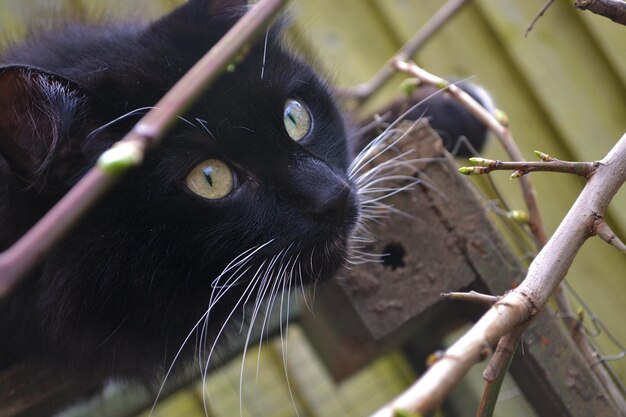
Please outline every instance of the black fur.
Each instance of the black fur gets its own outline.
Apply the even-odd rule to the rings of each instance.
[[[308,66],[282,48],[276,31],[270,31],[264,60],[264,40],[255,43],[234,72],[225,74],[183,117],[196,127],[180,122],[156,151],[150,153],[143,165],[126,176],[8,299],[0,301],[0,368],[33,353],[44,354],[66,367],[109,375],[149,375],[168,366],[188,333],[207,308],[213,281],[234,258],[246,250],[274,239],[258,253],[248,277],[267,259],[285,248],[288,258],[302,252],[300,263],[306,283],[331,277],[341,265],[347,241],[358,215],[357,197],[346,174],[350,156],[342,120],[324,82]],[[132,116],[107,124],[135,109],[151,106],[216,42],[245,10],[226,1],[193,0],[155,23],[114,26],[71,25],[38,35],[6,51],[0,60],[3,67],[0,82],[20,90],[0,98],[0,180],[0,249],[6,249],[55,203],[94,164],[99,154],[128,132],[138,117]],[[187,173],[200,161],[214,157],[226,161],[236,173],[239,187],[221,200],[206,200],[190,192],[183,183]],[[298,143],[288,137],[283,124],[283,105],[288,98],[298,98],[309,107],[313,120],[312,132]],[[208,333],[216,334],[246,285],[232,287],[211,312]],[[193,351],[194,343],[187,344],[186,355]]]

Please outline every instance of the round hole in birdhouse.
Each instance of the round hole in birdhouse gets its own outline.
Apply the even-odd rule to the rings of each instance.
[[[404,259],[406,252],[403,246],[399,243],[390,243],[384,247],[383,252],[381,255],[382,262],[385,267],[395,270],[406,266]]]

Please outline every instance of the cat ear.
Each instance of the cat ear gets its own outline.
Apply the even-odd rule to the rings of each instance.
[[[38,69],[22,66],[0,67],[0,154],[8,163],[11,169],[20,177],[27,180],[33,180],[48,172],[56,157],[63,149],[62,143],[67,141],[72,122],[77,114],[82,95],[73,83],[63,78]]]

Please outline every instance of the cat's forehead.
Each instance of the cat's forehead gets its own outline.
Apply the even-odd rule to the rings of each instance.
[[[263,48],[258,47],[251,51],[245,60],[222,75],[208,91],[204,93],[192,111],[193,117],[204,120],[206,125],[212,126],[217,130],[232,125],[245,129],[254,130],[259,127],[278,128],[283,132],[283,119],[285,107],[288,101],[295,99],[310,113],[314,123],[321,123],[326,119],[339,117],[328,86],[310,67],[294,56],[284,51],[280,45],[271,43]]]
[[[206,157],[223,157],[238,166],[260,173],[271,169],[275,173],[278,165],[286,167],[303,155],[315,155],[341,170],[346,168],[348,153],[345,130],[342,118],[336,106],[326,83],[307,65],[278,46],[274,46],[264,50],[251,51],[244,61],[221,76],[211,88],[201,96],[198,102],[185,116],[187,123],[181,123],[181,127],[194,143],[196,153],[192,157],[197,160]],[[287,112],[294,101],[310,125],[304,126],[303,137],[296,140],[290,134],[286,125],[289,121]]]

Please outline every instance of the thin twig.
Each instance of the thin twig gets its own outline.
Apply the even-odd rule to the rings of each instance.
[[[558,172],[578,175],[588,179],[594,173],[598,166],[598,162],[577,162],[563,161],[553,158],[537,162],[530,162],[526,161],[520,162],[511,162],[481,158],[469,158],[470,161],[477,165],[472,167],[463,167],[459,168],[459,172],[466,175],[479,175],[498,170],[509,170],[516,171],[511,175],[511,179],[518,178],[529,173],[542,171],[545,172]]]
[[[403,60],[411,59],[421,47],[451,19],[465,5],[470,1],[468,0],[450,0],[445,4],[408,40],[394,57]],[[396,72],[386,64],[368,81],[353,87],[347,88],[340,91],[340,96],[350,99],[354,99],[359,105],[363,103],[368,99],[386,83],[393,75]]]
[[[475,362],[481,358],[480,353],[484,346],[493,346],[506,334],[510,332],[517,326],[525,323],[533,317],[539,309],[543,307],[565,276],[578,251],[589,236],[592,225],[598,215],[603,215],[611,201],[626,179],[626,133],[602,161],[595,175],[590,178],[580,195],[551,238],[530,265],[527,276],[519,286],[509,292],[497,303],[466,333],[446,351],[442,358],[426,371],[424,375],[406,391],[389,404],[375,413],[374,417],[391,417],[396,409],[406,409],[424,413],[431,410],[443,401],[450,391]]]
[[[124,172],[141,163],[145,152],[156,144],[177,120],[177,115],[183,113],[216,79],[233,60],[240,50],[267,27],[287,0],[261,0],[247,13],[189,71],[156,105],[153,109],[143,117],[125,137],[102,155],[97,166],[91,169],[45,216],[11,247],[0,255],[0,297],[4,296],[18,281],[43,260],[54,246],[78,221],[87,212],[92,205],[108,191]]]
[[[615,247],[622,252],[626,253],[626,245],[619,239],[606,222],[603,217],[598,217],[595,221],[592,230],[593,233],[611,245]]]
[[[601,15],[619,24],[626,25],[626,2],[622,0],[576,0],[574,6],[582,10],[587,10],[599,15]]]
[[[449,300],[469,302],[475,303],[483,305],[490,307],[498,301],[500,297],[489,295],[483,294],[473,291],[467,292],[457,292],[443,293],[439,295],[444,298]]]
[[[535,16],[526,29],[524,36],[527,37],[530,32],[534,27],[534,26],[539,19],[540,18],[544,15],[547,10],[554,2],[554,0],[548,0],[541,9],[536,16]]]
[[[527,323],[517,327],[511,332],[503,336],[498,343],[496,350],[492,359],[483,373],[483,378],[488,382],[484,390],[479,406],[477,410],[476,417],[489,417],[493,416],[498,397],[505,377],[512,362],[514,354],[522,334],[527,329]]]
[[[515,328],[500,339],[496,348],[494,355],[483,372],[483,379],[489,383],[493,383],[501,376],[505,375],[510,364],[509,359],[512,358],[514,352],[522,335],[527,328],[531,321],[529,321]],[[501,372],[503,368],[505,371]]]

